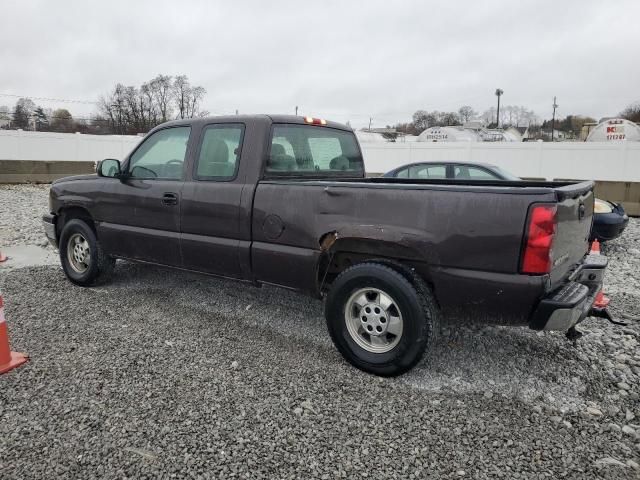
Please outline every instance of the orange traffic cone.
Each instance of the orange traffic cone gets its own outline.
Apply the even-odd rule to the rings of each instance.
[[[593,306],[596,308],[606,308],[610,302],[610,299],[604,295],[604,286],[597,294]],[[591,247],[590,254],[599,255],[601,254],[600,247],[600,242],[596,239],[592,242]]]
[[[0,253],[0,263],[4,262],[9,258],[6,255],[2,254],[1,250]]]
[[[6,321],[4,315],[3,300],[0,294],[0,374],[6,373],[10,370],[19,366],[26,362],[29,358],[24,354],[15,352],[11,352],[9,343],[7,327]]]
[[[610,299],[606,296],[604,294],[603,290],[601,290],[597,293],[593,306],[597,308],[606,308],[610,302]]]

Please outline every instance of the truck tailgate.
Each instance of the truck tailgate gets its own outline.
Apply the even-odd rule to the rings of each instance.
[[[557,200],[557,221],[556,232],[552,247],[552,266],[550,277],[552,289],[559,285],[583,258],[588,251],[589,245],[588,241],[592,223],[594,203],[593,188],[593,182],[584,182],[555,188]]]

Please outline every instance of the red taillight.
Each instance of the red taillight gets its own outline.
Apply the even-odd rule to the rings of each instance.
[[[556,232],[556,216],[557,210],[555,205],[536,205],[530,210],[521,267],[522,273],[533,274],[542,274],[549,273],[551,269],[551,252],[554,236]]]
[[[327,124],[327,120],[315,118],[307,116],[305,118],[304,116],[304,121],[309,124],[318,125],[325,125]]]

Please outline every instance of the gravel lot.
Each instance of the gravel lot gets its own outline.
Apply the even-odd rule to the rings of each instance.
[[[629,327],[618,327],[590,318],[579,328],[586,334],[575,348],[559,333],[536,334],[526,329],[445,324],[439,344],[414,371],[398,379],[380,379],[349,368],[332,346],[325,327],[320,302],[277,289],[250,286],[120,261],[112,283],[87,290],[69,284],[58,266],[0,267],[0,285],[14,349],[30,353],[30,363],[0,378],[0,478],[128,478],[186,477],[207,478],[640,478],[640,261],[640,221],[633,219],[622,238],[603,247],[611,262],[606,281],[614,315],[629,320]],[[0,187],[0,247],[41,244],[40,216],[47,206],[47,188],[38,186]]]

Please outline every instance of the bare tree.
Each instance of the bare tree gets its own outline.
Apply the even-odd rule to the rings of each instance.
[[[490,125],[495,122],[496,116],[496,109],[495,107],[491,107],[483,112],[481,116],[482,121],[487,125]]]
[[[414,113],[412,118],[413,120],[413,125],[415,129],[418,134],[425,130],[429,127],[429,113],[424,110],[419,110]]]
[[[206,93],[206,91],[203,87],[199,86],[190,89],[189,96],[188,109],[188,113],[189,119],[200,115],[200,104]]]
[[[121,84],[117,84],[112,92],[108,96],[104,96],[99,99],[99,113],[108,120],[114,133],[125,134],[136,133],[134,123],[134,114],[131,110],[131,95],[134,87],[127,87]]]
[[[460,124],[460,118],[456,112],[435,112],[440,113],[439,118],[437,123],[441,126],[454,126]]]
[[[200,104],[206,93],[206,90],[200,86],[193,87],[191,86],[187,76],[183,75],[179,76],[176,76],[173,85],[173,93],[176,106],[178,110],[178,118],[192,118],[200,115]]]
[[[189,92],[191,88],[187,76],[183,75],[180,75],[175,77],[173,85],[173,93],[177,109],[178,109],[178,118],[183,119],[188,118]]]
[[[158,111],[160,121],[165,122],[172,117],[172,110],[171,106],[172,94],[172,76],[158,74],[154,79],[147,83],[151,98]]]
[[[477,112],[470,106],[466,105],[461,107],[458,111],[458,114],[461,121],[465,123],[469,121],[477,116]]]
[[[107,124],[113,133],[126,134],[145,133],[157,125],[173,118],[174,104],[177,110],[177,118],[190,118],[205,114],[200,108],[206,92],[203,87],[192,87],[189,82],[188,77],[183,75],[174,77],[160,74],[153,79],[144,83],[139,87],[117,84],[111,93],[99,99],[98,113],[102,131]]]
[[[620,116],[628,120],[632,121],[636,123],[640,123],[640,101],[630,105],[625,108],[620,114]]]

